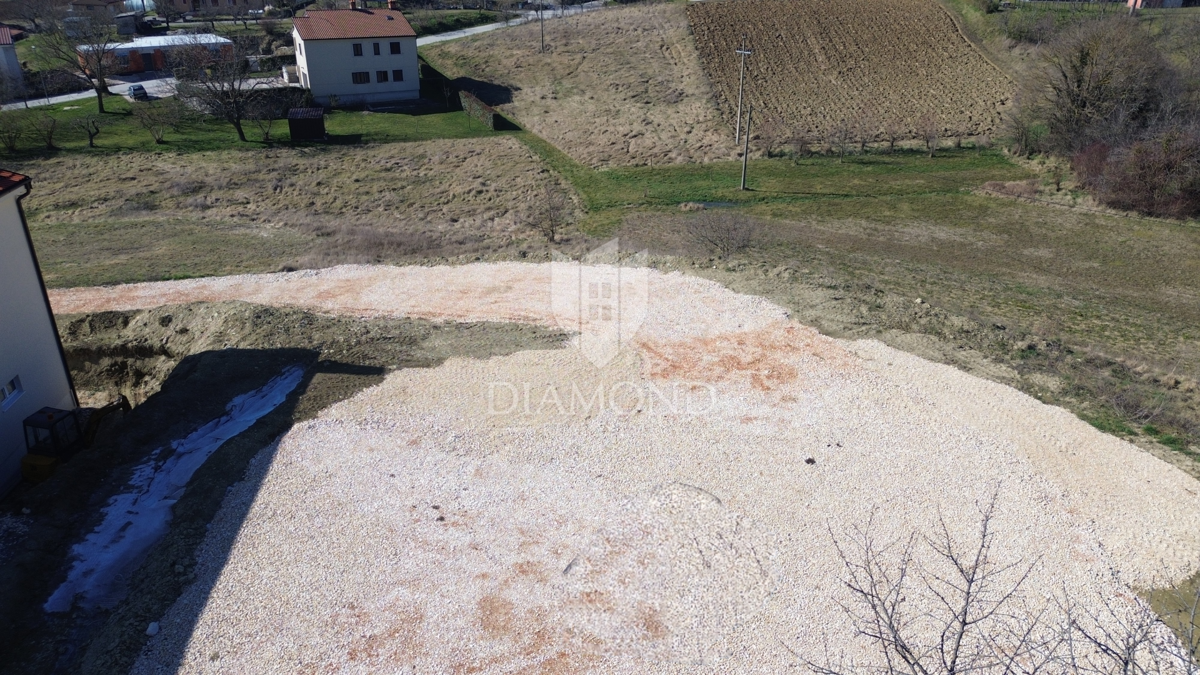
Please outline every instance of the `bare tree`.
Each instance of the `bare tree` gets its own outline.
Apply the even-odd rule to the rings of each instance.
[[[4,18],[12,18],[30,23],[35,31],[39,32],[50,29],[56,26],[66,13],[68,0],[14,0],[4,3]]]
[[[275,122],[283,117],[289,108],[298,106],[300,100],[296,89],[264,89],[251,102],[247,111],[248,116],[259,130],[262,142],[267,143],[271,142],[271,133]]]
[[[544,188],[540,201],[534,208],[528,220],[530,225],[551,243],[556,242],[559,234],[567,225],[570,211],[570,201],[566,193],[556,185],[548,182]]]
[[[932,112],[927,112],[918,119],[917,124],[917,132],[924,143],[929,154],[930,159],[934,157],[939,145],[942,131],[940,121],[937,115]]]
[[[936,570],[918,565],[914,551],[918,537],[912,536],[900,548],[898,560],[891,562],[892,546],[879,546],[870,525],[855,529],[848,541],[833,540],[846,571],[845,584],[855,601],[842,607],[858,630],[879,652],[881,667],[876,672],[952,675],[979,671],[1016,672],[1041,643],[1041,630],[1012,624],[1005,607],[1013,603],[1035,563],[999,562],[993,550],[996,535],[992,526],[997,498],[996,493],[982,507],[977,541],[970,546],[956,542],[944,520],[939,519],[939,532],[924,540],[940,564]],[[810,670],[827,675],[842,675],[842,665],[809,663]],[[910,596],[923,590],[933,609],[920,613]]]
[[[99,134],[101,130],[106,123],[106,120],[98,114],[93,114],[89,113],[71,120],[71,126],[86,133],[88,140],[88,148],[95,148],[95,139]]]
[[[180,101],[168,98],[159,100],[136,103],[132,106],[132,113],[138,124],[148,131],[156,144],[165,144],[165,135],[168,130],[177,131],[189,116],[189,109]]]
[[[7,111],[0,111],[0,143],[8,153],[14,153],[18,150],[19,142],[26,135],[27,123],[25,119],[29,114],[29,110],[11,110]]]
[[[759,139],[767,157],[771,157],[779,146],[784,145],[791,134],[785,122],[779,116],[767,114],[756,122],[755,136]]]
[[[179,98],[205,113],[226,121],[234,127],[240,141],[247,142],[243,125],[255,100],[263,90],[269,87],[269,80],[247,77],[245,64],[247,55],[253,52],[253,46],[247,40],[235,40],[232,47],[223,47],[219,50],[213,50],[199,43],[178,50],[175,59],[180,67],[176,91]]]
[[[37,109],[30,114],[28,121],[28,128],[30,133],[41,140],[46,150],[56,150],[55,139],[58,129],[58,119],[52,113],[45,109]]]
[[[159,0],[155,5],[158,16],[164,20],[166,29],[170,31],[170,26],[171,22],[179,22],[183,20],[184,13],[183,10],[176,6],[173,0]]]
[[[686,234],[693,242],[725,257],[749,248],[754,242],[760,229],[757,221],[735,212],[723,211],[705,211],[687,219],[685,226]]]
[[[1072,600],[1071,589],[1063,589],[1062,597],[1047,603],[1027,597],[1022,588],[1038,561],[1002,560],[993,525],[998,494],[994,493],[988,502],[981,504],[977,539],[965,544],[954,539],[943,519],[935,536],[921,537],[914,535],[898,543],[881,545],[873,528],[874,514],[865,527],[854,527],[847,539],[832,538],[845,570],[844,582],[852,601],[840,606],[877,655],[869,665],[831,657],[828,643],[820,661],[793,652],[812,672],[824,675],[876,674],[883,675],[1038,675],[1144,675],[1170,673],[1198,675],[1200,648],[1200,589],[1183,591],[1173,584],[1173,612],[1166,612],[1180,642],[1162,639],[1160,619],[1145,601],[1106,596],[1086,609]],[[932,563],[921,564],[914,550],[923,542],[932,555]]]
[[[794,158],[807,157],[813,153],[812,146],[813,137],[808,131],[798,129],[792,133],[789,142],[790,147]]]
[[[874,110],[870,108],[864,108],[852,119],[852,127],[854,138],[858,145],[859,154],[865,154],[867,145],[875,141],[880,131],[880,122]]]
[[[836,152],[840,161],[847,153],[854,136],[853,125],[847,120],[843,118],[827,130],[826,141],[833,152]]]
[[[907,126],[902,119],[891,115],[883,126],[883,137],[888,143],[888,154],[894,153],[897,142],[906,137],[909,133]]]
[[[77,17],[58,23],[53,30],[47,33],[43,41],[44,48],[51,58],[69,69],[79,73],[88,81],[96,95],[98,112],[104,113],[104,95],[109,93],[106,78],[115,72],[117,65],[114,50],[118,45],[115,26],[109,12],[91,12],[95,16]]]

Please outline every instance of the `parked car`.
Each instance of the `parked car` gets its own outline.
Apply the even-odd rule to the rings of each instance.
[[[141,101],[149,99],[149,95],[143,85],[138,84],[134,84],[129,87],[127,94],[130,98]]]

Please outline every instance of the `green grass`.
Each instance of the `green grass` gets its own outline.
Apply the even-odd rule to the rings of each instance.
[[[131,104],[120,96],[105,97],[104,127],[96,142],[97,148],[87,148],[86,133],[71,126],[71,121],[98,112],[94,97],[62,104],[18,111],[0,111],[0,123],[17,123],[21,115],[47,112],[60,121],[55,140],[58,150],[49,152],[38,139],[28,134],[20,144],[17,156],[24,158],[60,153],[83,152],[93,153],[135,151],[154,152],[158,151],[189,152],[220,150],[252,151],[264,148],[258,128],[252,121],[243,122],[249,143],[240,143],[232,126],[222,121],[206,118],[189,123],[178,132],[167,132],[164,145],[156,145],[146,130],[139,126],[130,112]],[[416,115],[353,111],[335,111],[326,117],[326,128],[334,144],[407,142],[445,138],[472,138],[496,134],[461,112]],[[290,143],[287,120],[277,120],[272,129],[272,143]],[[0,157],[11,156],[0,151]]]
[[[968,149],[940,151],[934,159],[913,151],[847,157],[840,161],[831,157],[753,159],[748,164],[748,191],[740,190],[741,162],[615,168],[595,171],[575,161],[533,133],[521,132],[518,137],[577,188],[589,212],[588,228],[599,231],[614,220],[611,210],[633,207],[673,207],[686,202],[712,202],[746,205],[928,194],[955,194],[988,181],[1026,179],[1029,173],[1009,161],[998,151]]]

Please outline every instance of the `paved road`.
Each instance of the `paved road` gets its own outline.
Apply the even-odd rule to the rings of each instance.
[[[157,97],[172,96],[174,92],[175,79],[171,77],[156,79],[149,79],[140,82],[132,79],[126,80],[109,79],[109,87],[111,94],[123,96],[127,94],[129,87],[133,84],[141,84],[150,96]],[[95,92],[89,89],[84,91],[45,98],[33,98],[28,101],[28,107],[34,107],[58,104],[89,99],[95,96]],[[4,110],[12,110],[26,107],[26,103],[22,100],[2,106]]]
[[[531,21],[536,21],[538,17],[536,11],[529,11],[516,18],[512,19],[508,23],[500,22],[478,26],[461,30],[422,37],[417,39],[418,47],[461,38]],[[549,21],[564,16],[570,16],[602,8],[605,4],[600,0],[596,0],[580,5],[570,6],[563,10],[562,14],[555,10],[548,8],[545,12],[545,19]]]

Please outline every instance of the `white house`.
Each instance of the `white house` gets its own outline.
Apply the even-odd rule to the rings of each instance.
[[[419,97],[419,71],[415,31],[392,1],[387,9],[359,9],[353,0],[349,10],[308,10],[305,16],[294,19],[294,36],[299,84],[311,90],[315,100],[327,105],[333,95],[341,104],[354,104],[415,99]]]
[[[56,326],[20,202],[30,189],[30,179],[22,175],[0,170],[0,288],[4,289],[0,296],[0,496],[20,481],[22,457],[26,454],[24,419],[44,407],[72,410],[77,407],[77,401]]]
[[[0,24],[0,100],[4,93],[19,93],[24,90],[22,73],[19,61],[16,54],[13,37],[10,29],[6,26]]]

